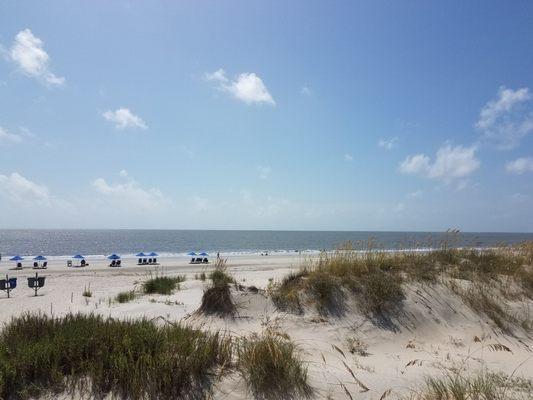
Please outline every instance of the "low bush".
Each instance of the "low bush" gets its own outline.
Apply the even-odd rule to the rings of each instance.
[[[217,333],[208,333],[177,324],[160,326],[146,320],[121,321],[94,315],[69,315],[59,318],[51,318],[44,315],[26,314],[14,319],[6,325],[0,335],[0,399],[27,399],[62,393],[80,393],[83,397],[102,398],[107,396],[124,399],[147,399],[204,398],[210,389],[211,381],[216,371],[222,370],[231,358],[230,342]]]
[[[264,399],[298,399],[311,397],[313,391],[308,382],[308,376],[307,369],[300,357],[296,346],[293,342],[279,335],[266,333],[243,339],[237,345],[237,368],[244,378],[250,392],[255,398]]]
[[[143,290],[145,294],[153,294],[170,295],[174,290],[179,289],[179,283],[184,282],[186,278],[185,279],[185,275],[179,275],[175,277],[163,276],[156,276],[149,279],[143,283]]]
[[[115,297],[115,301],[116,301],[119,303],[126,303],[131,301],[135,299],[136,295],[134,291],[123,291],[125,292],[121,292]]]
[[[206,315],[216,315],[222,317],[234,316],[236,310],[236,306],[233,301],[229,285],[227,284],[222,284],[214,285],[204,290],[201,303],[199,310],[202,313]]]

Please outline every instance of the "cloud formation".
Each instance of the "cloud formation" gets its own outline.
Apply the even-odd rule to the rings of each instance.
[[[526,107],[526,103],[532,99],[532,97],[528,88],[522,88],[515,90],[509,89],[502,86],[499,90],[497,98],[488,102],[481,110],[476,126],[483,134],[485,138],[494,143],[501,149],[511,149],[519,144],[521,139],[533,131],[533,112]]]
[[[383,148],[387,150],[390,150],[397,146],[398,139],[397,137],[393,137],[391,138],[383,138],[378,141],[378,147]]]
[[[101,195],[101,200],[121,209],[128,208],[135,211],[150,211],[158,209],[166,205],[170,204],[170,200],[165,197],[160,190],[156,188],[144,189],[132,178],[127,174],[123,174],[121,170],[120,176],[125,179],[125,182],[112,184],[108,183],[104,178],[98,178],[93,181],[92,185],[96,192]]]
[[[424,154],[418,154],[408,157],[399,165],[399,171],[405,174],[415,174],[434,179],[440,179],[449,183],[452,179],[465,178],[479,168],[480,162],[475,156],[476,146],[466,147],[460,145],[452,147],[449,143],[439,149],[436,154],[434,162]]]
[[[57,76],[50,71],[50,57],[43,47],[43,41],[32,34],[31,29],[25,29],[17,34],[13,44],[9,52],[9,58],[18,65],[19,69],[26,75],[40,80],[50,86],[54,85],[59,86],[65,84],[65,78]]]
[[[510,173],[518,174],[522,174],[528,172],[533,172],[533,157],[522,157],[524,158],[519,158],[513,161],[508,162],[505,167],[506,171]]]
[[[2,195],[10,201],[16,204],[25,204],[23,205],[33,204],[41,206],[49,206],[52,202],[52,198],[48,189],[46,186],[33,182],[16,172],[14,172],[9,175],[4,175],[0,174],[0,195]]]
[[[267,166],[258,166],[257,169],[259,173],[259,178],[264,180],[267,179],[272,171],[271,167]]]
[[[134,114],[127,108],[120,108],[114,111],[105,111],[102,115],[106,120],[111,122],[115,124],[115,128],[121,130],[131,128],[147,129],[147,126],[143,120],[138,116]]]
[[[1,127],[0,128],[0,145],[11,144],[22,143],[23,139],[21,135],[14,134]]]
[[[241,73],[234,79],[229,79],[223,69],[220,69],[212,73],[205,73],[205,79],[216,83],[218,89],[231,94],[235,98],[247,104],[259,104],[264,103],[272,105],[276,103],[266,87],[261,78],[254,73]]]

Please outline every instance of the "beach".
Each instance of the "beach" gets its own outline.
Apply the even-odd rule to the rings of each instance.
[[[459,366],[467,371],[485,369],[523,379],[533,379],[533,340],[529,334],[519,330],[507,335],[496,329],[490,321],[467,306],[445,286],[414,283],[406,285],[402,311],[395,315],[390,325],[380,324],[360,313],[353,303],[340,315],[323,315],[309,310],[300,315],[280,311],[275,307],[266,290],[271,283],[279,282],[287,274],[298,271],[301,265],[317,259],[317,255],[300,255],[295,253],[279,255],[236,255],[228,258],[226,271],[237,281],[231,292],[238,311],[234,317],[205,316],[197,312],[209,282],[199,279],[201,273],[212,271],[213,264],[190,265],[187,257],[158,257],[159,266],[137,266],[137,258],[123,258],[121,268],[109,268],[109,261],[104,259],[88,260],[90,266],[67,268],[65,260],[51,260],[46,270],[8,270],[13,264],[2,261],[0,266],[10,277],[17,277],[19,283],[8,299],[5,293],[0,293],[0,321],[6,323],[13,317],[27,312],[42,313],[57,317],[73,313],[97,314],[122,320],[145,318],[160,324],[180,322],[207,331],[222,331],[234,337],[243,337],[268,330],[285,333],[298,346],[301,357],[308,369],[309,381],[317,398],[348,398],[347,391],[354,397],[365,399],[405,395],[423,384],[425,378]],[[230,374],[214,384],[214,398],[235,399],[249,398],[250,394],[243,379],[236,374]],[[142,282],[156,275],[161,276],[185,275],[186,279],[171,295],[140,294]],[[27,287],[26,278],[36,275],[46,276],[46,284],[35,297],[33,290]],[[132,301],[122,304],[113,300],[118,293],[132,290],[140,293]],[[502,344],[506,351],[495,351],[495,344]],[[523,300],[522,306],[531,307],[531,300]],[[83,296],[83,291],[92,293],[90,297]]]

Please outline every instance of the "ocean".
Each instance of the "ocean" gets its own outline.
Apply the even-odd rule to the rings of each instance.
[[[4,258],[11,255],[32,256],[40,254],[55,257],[66,257],[75,254],[82,254],[86,256],[102,256],[115,253],[125,256],[130,256],[142,251],[147,252],[155,251],[161,256],[183,256],[190,251],[227,254],[252,254],[267,251],[271,253],[294,252],[315,252],[334,249],[348,240],[361,250],[367,249],[369,240],[373,242],[372,246],[390,250],[405,249],[426,249],[439,247],[444,240],[451,246],[461,247],[466,246],[489,247],[501,244],[510,245],[533,239],[533,233],[461,233],[456,235],[436,232],[403,232],[295,231],[185,230],[0,230],[0,252]]]

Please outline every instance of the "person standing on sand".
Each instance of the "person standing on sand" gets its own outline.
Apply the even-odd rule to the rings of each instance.
[[[217,260],[221,259],[220,258],[220,254],[221,253],[217,252]]]

